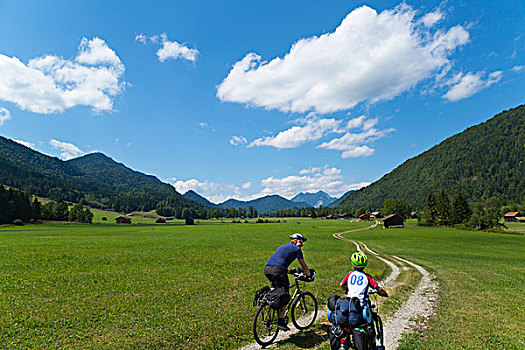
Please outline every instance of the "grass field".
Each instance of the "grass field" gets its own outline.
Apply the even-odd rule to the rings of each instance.
[[[348,256],[355,248],[353,244],[332,238],[332,233],[369,225],[339,221],[288,219],[286,223],[258,224],[204,224],[193,226],[176,225],[34,225],[0,228],[0,348],[128,348],[215,349],[234,348],[252,341],[251,330],[253,293],[267,282],[262,272],[264,263],[279,245],[286,243],[289,233],[301,232],[309,238],[303,249],[307,263],[318,271],[318,279],[304,287],[316,295],[322,305],[332,293],[339,292],[338,283],[349,269]],[[396,230],[365,230],[348,236],[364,242],[372,249],[414,260],[436,273],[441,286],[441,306],[428,331],[406,338],[402,348],[457,349],[473,348],[496,349],[523,349],[524,300],[520,289],[524,284],[524,236],[482,233],[449,229],[407,228]],[[381,262],[372,258],[367,270],[379,279],[389,272]],[[318,346],[322,336],[312,342]]]

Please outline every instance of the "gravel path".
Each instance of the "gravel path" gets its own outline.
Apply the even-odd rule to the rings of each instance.
[[[429,317],[433,314],[437,306],[438,300],[437,294],[439,287],[433,276],[422,267],[408,260],[393,255],[390,260],[383,255],[373,251],[367,247],[364,243],[355,241],[344,237],[343,234],[369,229],[377,226],[377,222],[369,227],[346,231],[333,234],[334,238],[354,243],[359,251],[365,250],[384,262],[390,267],[392,271],[381,283],[386,288],[395,284],[401,272],[399,266],[402,263],[412,266],[419,271],[422,277],[416,289],[408,299],[392,317],[387,318],[384,322],[384,345],[387,350],[393,349],[397,349],[400,340],[404,334],[409,333],[416,329],[425,327]],[[276,347],[279,341],[288,338],[299,331],[290,323],[289,327],[292,329],[288,332],[280,332],[274,344],[267,348]],[[256,350],[262,348],[258,344],[252,343],[241,348],[241,350]],[[324,310],[319,310],[317,318],[323,317],[325,314]]]

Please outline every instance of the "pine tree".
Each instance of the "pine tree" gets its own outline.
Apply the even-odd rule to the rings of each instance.
[[[451,205],[450,200],[448,196],[443,189],[441,191],[436,201],[437,216],[438,224],[441,225],[449,225],[449,224],[451,220],[450,215],[451,217]]]

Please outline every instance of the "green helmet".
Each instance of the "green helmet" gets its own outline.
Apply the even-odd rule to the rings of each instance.
[[[367,263],[367,259],[366,255],[361,252],[356,252],[352,254],[351,259],[352,265],[355,267],[362,268],[366,267]]]

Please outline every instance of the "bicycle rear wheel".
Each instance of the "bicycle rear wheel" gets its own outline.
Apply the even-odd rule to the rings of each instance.
[[[316,298],[309,292],[302,292],[296,297],[292,303],[291,308],[291,318],[292,322],[297,329],[302,330],[306,329],[312,326],[317,316],[318,311],[318,307]]]
[[[271,344],[274,341],[278,334],[279,329],[277,327],[278,311],[273,309],[267,304],[263,303],[257,310],[254,317],[253,324],[253,334],[256,342],[260,345],[264,347]]]

